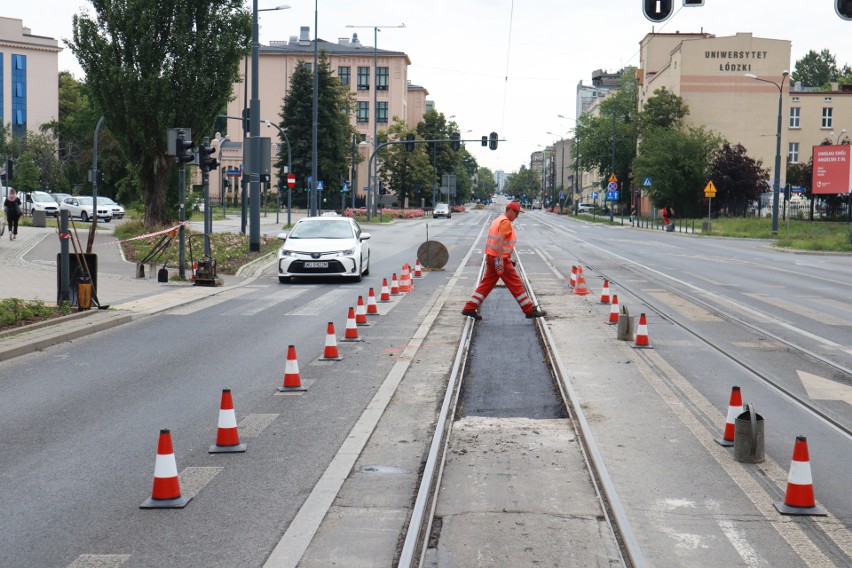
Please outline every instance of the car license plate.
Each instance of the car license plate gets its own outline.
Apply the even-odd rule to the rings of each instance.
[[[328,268],[328,263],[329,262],[326,261],[322,262],[305,262],[304,264],[305,268]]]

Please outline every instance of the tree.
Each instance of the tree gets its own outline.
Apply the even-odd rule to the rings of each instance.
[[[759,200],[760,194],[765,188],[769,175],[768,169],[762,168],[762,162],[749,157],[745,148],[740,143],[733,146],[726,140],[714,154],[710,170],[710,178],[713,182],[717,190],[716,201],[720,210],[724,208],[730,213],[737,215],[745,215],[750,203]]]
[[[5,155],[17,162],[20,171],[20,164],[25,158],[35,168],[34,172],[36,187],[30,189],[42,189],[54,191],[66,189],[67,185],[61,165],[56,156],[56,141],[48,134],[42,134],[28,131],[24,137],[14,137],[6,141],[3,145],[7,150]],[[2,132],[8,134],[8,129]]]
[[[538,190],[539,184],[539,177],[535,171],[526,167],[526,165],[521,165],[518,171],[508,175],[504,187],[504,192],[520,201],[528,201],[534,193]]]
[[[476,174],[476,184],[474,189],[473,196],[478,202],[485,203],[490,202],[491,196],[497,191],[497,184],[493,173],[488,167],[479,167]]]
[[[33,154],[25,151],[17,160],[14,178],[14,187],[19,191],[29,192],[41,189],[41,183],[39,171],[35,163]]]
[[[437,142],[426,144],[429,156],[434,168],[433,177],[433,185],[436,189],[441,186],[442,175],[451,173],[456,163],[457,158],[449,143]],[[416,132],[419,138],[425,140],[449,140],[450,127],[444,115],[433,109],[426,112],[416,128]],[[453,131],[458,131],[458,127],[453,122]]]
[[[791,75],[791,82],[801,82],[802,86],[824,88],[828,86],[830,82],[836,81],[843,76],[849,74],[849,70],[848,66],[844,66],[843,72],[838,69],[835,56],[831,54],[829,50],[825,49],[818,53],[812,50],[796,62],[794,69]]]
[[[689,109],[681,97],[663,87],[654,91],[653,95],[647,99],[643,109],[639,114],[639,120],[640,132],[650,128],[680,128],[683,124],[683,120],[689,113]]]
[[[383,183],[393,191],[398,200],[400,206],[404,205],[406,198],[417,200],[430,197],[431,193],[427,194],[425,190],[430,187],[433,172],[430,159],[426,151],[426,144],[415,144],[413,151],[409,152],[403,144],[394,144],[384,148],[378,174]],[[390,140],[402,141],[406,139],[406,134],[414,134],[414,129],[409,129],[403,119],[396,117],[387,131],[387,135]]]
[[[167,186],[173,178],[174,159],[166,156],[166,130],[172,127],[190,127],[196,142],[211,132],[216,116],[227,102],[231,90],[223,87],[235,83],[239,77],[239,64],[248,50],[251,28],[251,17],[242,0],[163,0],[153,3],[148,0],[90,0],[97,19],[84,12],[74,16],[73,23],[73,39],[68,44],[84,71],[96,109],[106,118],[106,124],[136,173],[142,190],[146,225],[166,224],[170,217],[166,204]]]

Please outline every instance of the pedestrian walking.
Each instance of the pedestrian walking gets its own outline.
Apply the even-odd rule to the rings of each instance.
[[[4,202],[4,209],[9,229],[9,236],[10,240],[15,240],[17,235],[18,223],[19,220],[22,215],[21,202],[20,198],[18,197],[15,189],[10,188],[7,197]]]
[[[490,226],[485,246],[486,264],[484,275],[470,299],[465,305],[462,314],[478,321],[482,319],[479,310],[482,303],[501,278],[528,318],[542,317],[546,315],[544,311],[534,306],[516,270],[511,258],[516,242],[516,237],[513,222],[521,212],[520,204],[512,200],[507,206],[505,212],[496,218]]]

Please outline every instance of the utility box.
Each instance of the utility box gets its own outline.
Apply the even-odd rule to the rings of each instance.
[[[35,227],[46,228],[46,212],[42,210],[37,210],[33,209],[32,212],[31,226]]]

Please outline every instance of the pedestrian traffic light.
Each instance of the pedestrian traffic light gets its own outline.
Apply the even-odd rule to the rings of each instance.
[[[496,150],[498,146],[498,134],[495,132],[491,132],[489,136],[489,148],[492,150]]]
[[[415,144],[414,145],[415,134],[411,133],[410,133],[406,135],[406,151],[411,152],[415,151],[414,150]]]
[[[454,151],[458,151],[460,148],[460,134],[456,132],[454,132],[450,134],[451,142],[451,146]]]
[[[646,18],[651,21],[657,23],[662,22],[669,18],[672,14],[673,6],[673,0],[643,0],[643,11]]]
[[[845,20],[852,21],[852,0],[835,0],[835,8],[836,12],[841,18]]]
[[[482,148],[483,147],[487,147],[488,145],[488,137],[486,136],[482,136],[481,141]]]
[[[214,147],[203,144],[199,146],[199,164],[203,171],[207,172],[219,168],[219,161],[211,156],[215,151]]]
[[[186,135],[184,130],[178,131],[176,149],[176,158],[180,164],[189,163],[194,161],[194,155],[192,151],[193,143],[191,140],[186,140]]]

